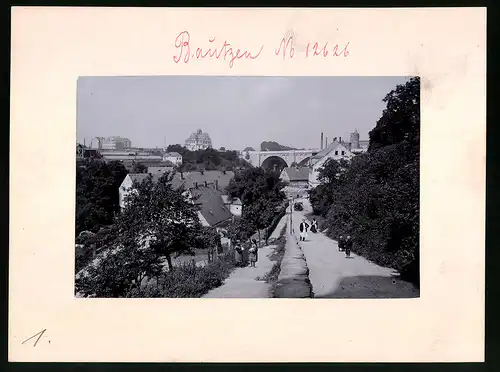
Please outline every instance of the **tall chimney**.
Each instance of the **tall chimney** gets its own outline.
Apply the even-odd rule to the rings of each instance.
[[[326,137],[325,140],[325,147],[329,146],[328,145],[328,137]]]
[[[320,148],[322,151],[323,147],[323,132],[321,132],[321,146]]]

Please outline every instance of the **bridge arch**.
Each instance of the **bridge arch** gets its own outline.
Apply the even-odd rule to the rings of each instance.
[[[298,163],[298,166],[307,166],[309,161],[311,158],[312,157],[307,157],[305,158]]]
[[[277,155],[272,155],[263,160],[261,164],[261,167],[265,169],[273,169],[275,168],[280,171],[289,166],[285,159]]]

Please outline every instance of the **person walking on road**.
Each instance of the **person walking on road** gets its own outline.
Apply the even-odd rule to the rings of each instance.
[[[234,250],[235,252],[235,257],[236,265],[240,267],[243,266],[243,257],[244,249],[242,245],[240,240],[239,239],[236,243]]]
[[[256,267],[256,265],[255,265],[258,259],[258,248],[257,243],[254,238],[253,240],[252,238],[252,243],[250,248],[249,251],[249,257],[250,267]]]
[[[344,251],[345,245],[345,240],[343,235],[340,235],[339,238],[338,243],[338,247],[339,251]]]
[[[299,226],[300,236],[300,241],[305,241],[307,237],[307,233],[310,226],[307,223],[304,217],[302,220],[302,221]]]
[[[346,258],[350,258],[351,254],[352,244],[352,240],[350,236],[351,235],[348,235],[345,242],[345,250]]]
[[[315,218],[313,218],[313,220],[311,224],[311,232],[315,233],[315,235],[318,231],[318,226],[317,222]]]

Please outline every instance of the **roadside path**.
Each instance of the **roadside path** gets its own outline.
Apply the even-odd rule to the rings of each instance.
[[[346,258],[344,252],[339,252],[337,242],[320,232],[316,234],[309,232],[307,241],[300,242],[309,270],[309,279],[312,285],[315,298],[398,298],[418,297],[419,293],[412,284],[394,278],[391,274],[394,270],[379,266],[372,262],[351,252],[351,259]],[[294,232],[298,239],[299,231],[299,224],[306,214],[312,212],[312,208],[308,199],[302,199],[304,211],[294,211],[292,216]]]
[[[255,280],[259,277],[262,278],[266,273],[270,272],[275,262],[270,260],[269,256],[273,253],[276,246],[272,242],[278,238],[283,227],[287,224],[288,218],[288,213],[281,219],[272,234],[269,240],[271,244],[260,248],[258,254],[258,260],[256,264],[256,268],[246,267],[235,269],[225,281],[223,285],[208,292],[202,298],[270,298],[270,285],[263,280]]]

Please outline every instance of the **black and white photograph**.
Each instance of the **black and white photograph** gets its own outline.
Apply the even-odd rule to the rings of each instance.
[[[411,76],[80,76],[77,83],[76,142],[75,271],[75,297],[80,298],[291,298],[336,299],[417,298],[420,293],[420,77]]]

